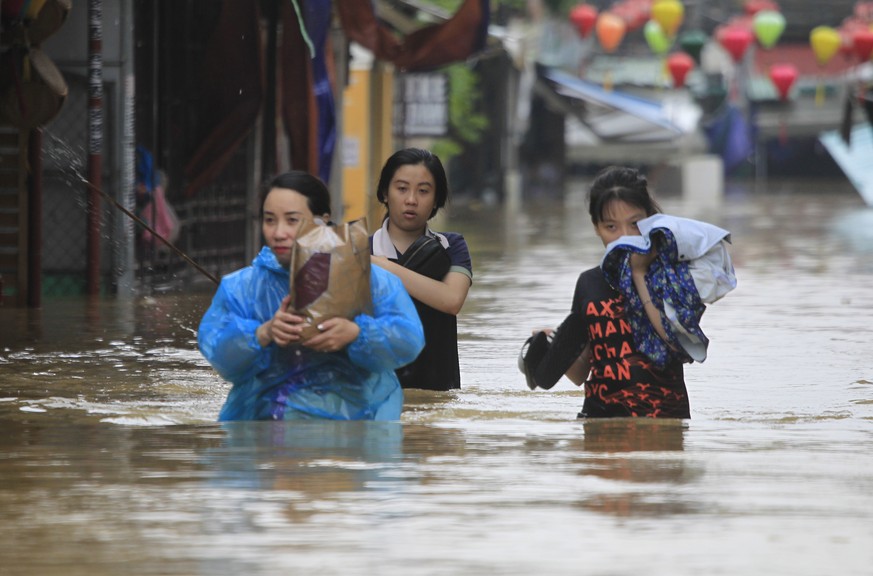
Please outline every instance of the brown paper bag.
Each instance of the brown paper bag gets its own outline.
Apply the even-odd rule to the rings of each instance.
[[[290,310],[306,319],[306,325],[301,335],[303,342],[319,333],[317,326],[322,321],[335,317],[353,318],[362,313],[372,314],[372,307],[370,285],[370,258],[368,229],[365,219],[338,225],[330,225],[307,219],[302,223],[292,250],[290,269]]]

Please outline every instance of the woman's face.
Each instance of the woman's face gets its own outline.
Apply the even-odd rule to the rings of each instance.
[[[629,204],[621,200],[614,200],[605,206],[602,220],[595,225],[595,231],[605,246],[622,236],[641,235],[637,222],[646,218],[648,214],[641,207]]]
[[[291,249],[297,236],[299,228],[304,218],[312,219],[313,215],[308,205],[307,197],[294,190],[281,188],[272,188],[266,197],[263,205],[262,232],[266,242],[273,252],[281,265],[286,268],[290,266]]]
[[[390,226],[409,232],[424,232],[436,201],[436,188],[435,181],[431,173],[423,163],[414,165],[403,165],[396,170],[389,184],[386,197]]]

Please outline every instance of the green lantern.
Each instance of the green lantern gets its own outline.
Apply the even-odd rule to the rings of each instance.
[[[707,34],[699,30],[692,30],[681,33],[679,37],[678,42],[681,49],[693,58],[695,62],[699,65],[701,52],[703,48],[709,40]]]
[[[785,19],[781,13],[773,10],[764,10],[756,13],[753,19],[753,29],[757,39],[763,48],[768,49],[775,45],[783,33],[786,24]]]
[[[660,24],[654,20],[649,20],[644,27],[644,35],[648,45],[654,54],[659,55],[665,54],[670,48],[671,42],[667,35]]]

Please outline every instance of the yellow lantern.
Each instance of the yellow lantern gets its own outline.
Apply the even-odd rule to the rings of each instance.
[[[810,43],[819,65],[823,66],[827,64],[839,50],[842,44],[842,40],[841,36],[837,30],[828,26],[818,26],[813,29],[810,34]]]
[[[657,0],[653,5],[651,9],[651,18],[659,24],[669,37],[674,37],[684,19],[684,7],[679,0]]]
[[[842,44],[842,38],[839,32],[834,28],[827,26],[817,26],[810,33],[810,44],[817,60],[820,66],[826,65],[837,53],[840,49]],[[821,106],[824,102],[825,96],[823,83],[820,79],[816,88],[815,101],[816,106]]]

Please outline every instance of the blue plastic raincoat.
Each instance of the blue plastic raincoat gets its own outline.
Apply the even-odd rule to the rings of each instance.
[[[413,361],[424,346],[423,330],[413,303],[398,277],[376,266],[371,266],[371,286],[373,315],[360,315],[353,319],[360,329],[359,336],[342,351],[331,353],[316,352],[301,345],[279,347],[274,343],[262,348],[255,334],[261,324],[271,319],[289,290],[290,272],[281,266],[270,249],[265,246],[249,266],[224,277],[199,327],[198,340],[200,350],[220,375],[233,384],[219,416],[220,421],[236,420],[322,418],[340,420],[398,420],[401,414],[403,399],[402,391],[394,370]]]

